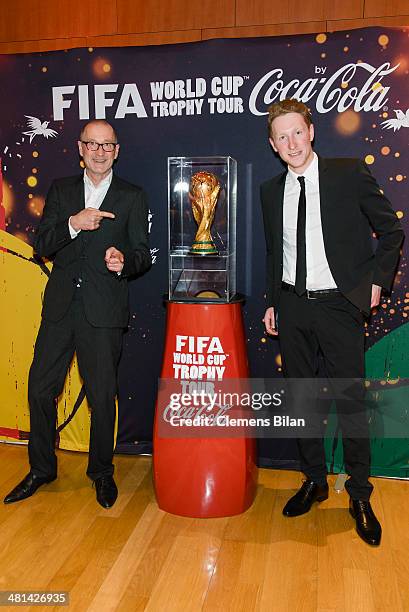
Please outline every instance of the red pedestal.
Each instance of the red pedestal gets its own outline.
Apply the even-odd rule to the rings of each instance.
[[[247,438],[160,438],[158,430],[158,421],[160,417],[157,411],[155,419],[153,464],[155,490],[159,507],[170,513],[183,516],[204,518],[230,516],[244,512],[252,503],[255,496],[257,481],[256,452],[255,440]],[[161,378],[166,379],[180,378],[180,372],[174,369],[174,354],[177,348],[181,349],[180,337],[187,337],[182,341],[184,352],[189,352],[200,337],[208,338],[208,345],[214,337],[219,340],[225,354],[223,379],[248,378],[248,369],[241,301],[230,303],[185,303],[167,302],[167,329]],[[179,347],[176,340],[179,335]]]

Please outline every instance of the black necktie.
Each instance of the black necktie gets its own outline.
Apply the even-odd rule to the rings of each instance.
[[[305,182],[305,177],[301,175],[298,179],[301,188],[298,205],[297,226],[297,235],[296,239],[297,243],[296,274],[295,285],[295,292],[300,296],[304,294],[306,290],[306,276],[307,272],[306,265],[306,242],[305,238],[306,224],[306,205]]]

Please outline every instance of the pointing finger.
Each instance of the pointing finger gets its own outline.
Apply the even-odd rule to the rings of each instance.
[[[102,217],[114,219],[115,217],[115,215],[113,213],[105,211],[100,211],[100,210],[98,211],[99,215],[97,216]]]

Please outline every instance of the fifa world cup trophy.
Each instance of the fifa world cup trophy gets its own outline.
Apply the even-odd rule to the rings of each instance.
[[[213,241],[211,234],[211,228],[215,214],[216,206],[220,190],[220,184],[218,179],[214,174],[203,171],[194,174],[191,179],[189,197],[191,202],[193,214],[198,227],[194,241],[190,250],[192,254],[211,255],[217,254],[217,250]]]

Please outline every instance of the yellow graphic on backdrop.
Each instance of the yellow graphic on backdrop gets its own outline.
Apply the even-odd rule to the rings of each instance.
[[[4,250],[0,250],[0,285],[1,321],[0,378],[0,440],[15,441],[28,439],[29,425],[29,410],[27,396],[27,386],[29,369],[31,364],[35,342],[41,319],[42,298],[51,266],[50,262],[41,266],[33,260],[33,250],[29,245],[12,235],[0,230],[0,245]],[[89,407],[85,397],[80,404],[83,392],[76,359],[74,357],[63,392],[58,401],[59,448],[71,450],[88,450],[90,418]],[[78,404],[80,405],[73,418],[73,412]]]

